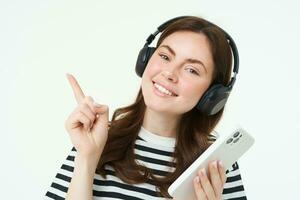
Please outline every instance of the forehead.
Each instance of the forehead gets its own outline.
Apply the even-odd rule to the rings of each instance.
[[[167,45],[171,47],[175,52],[177,57],[184,59],[189,58],[200,60],[209,68],[213,66],[213,62],[211,50],[209,41],[205,35],[201,33],[197,33],[189,31],[180,31],[173,33],[168,36],[161,42],[160,46],[165,45]]]

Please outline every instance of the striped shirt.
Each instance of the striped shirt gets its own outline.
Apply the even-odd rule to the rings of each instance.
[[[164,137],[152,133],[142,127],[135,142],[135,147],[134,151],[136,160],[139,164],[151,169],[155,176],[159,177],[164,176],[175,170],[175,164],[173,161],[173,154],[175,147],[175,138]],[[145,199],[150,200],[165,200],[157,190],[155,186],[149,182],[138,184],[131,184],[125,183],[117,177],[113,168],[107,165],[105,167],[105,171],[107,175],[106,179],[96,173],[95,174],[93,184],[93,199],[98,200],[114,200],[118,199],[139,200]],[[76,151],[74,147],[64,161],[61,167],[55,177],[44,198],[45,199],[52,199],[61,200],[65,199],[74,169],[74,160],[76,156]],[[245,200],[246,197],[238,165],[236,162],[232,167],[232,168],[226,171],[227,179],[223,190],[222,199],[241,200]]]

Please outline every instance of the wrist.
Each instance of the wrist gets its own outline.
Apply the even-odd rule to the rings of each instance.
[[[87,171],[91,171],[89,172],[94,173],[97,167],[100,157],[101,156],[89,156],[78,154],[77,154],[75,158],[75,168],[80,168],[82,170]]]

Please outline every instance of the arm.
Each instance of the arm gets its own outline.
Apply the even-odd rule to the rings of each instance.
[[[66,199],[79,200],[91,200],[93,197],[93,183],[95,172],[99,158],[88,158],[84,156],[78,155],[77,155],[75,159],[75,162],[73,175],[68,191],[66,198]]]
[[[72,142],[77,151],[77,156],[75,157],[74,170],[72,178],[67,195],[67,199],[76,200],[74,199],[84,200],[93,198],[93,182],[96,168],[106,142],[107,141],[109,124],[108,119],[108,106],[95,103],[91,97],[85,96],[76,79],[72,75],[68,74],[67,76],[73,90],[78,105],[65,122],[65,126],[70,136]]]

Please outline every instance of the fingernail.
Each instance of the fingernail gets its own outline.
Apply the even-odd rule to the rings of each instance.
[[[67,78],[68,77],[73,76],[69,73],[66,73]]]
[[[213,167],[216,168],[217,168],[217,161],[214,161],[213,163]]]
[[[196,179],[195,179],[198,184],[200,181],[199,177],[197,176],[196,175]]]
[[[201,175],[204,176],[206,176],[206,172],[205,169],[202,169],[201,171]]]
[[[224,166],[222,162],[221,161],[217,162],[219,163],[219,166],[223,167]]]

